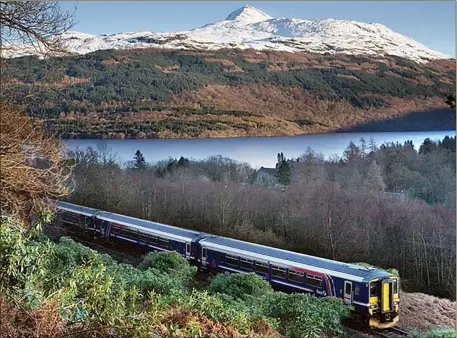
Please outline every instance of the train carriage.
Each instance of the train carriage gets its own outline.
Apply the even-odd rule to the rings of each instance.
[[[304,292],[313,294],[318,297],[334,296],[343,300],[345,304],[351,307],[357,315],[357,320],[364,321],[374,327],[389,327],[398,321],[398,278],[384,271],[307,255],[256,244],[217,236],[201,239],[200,244],[201,252],[199,264],[219,271],[238,272],[243,273],[254,272],[268,281],[275,289],[290,292]]]

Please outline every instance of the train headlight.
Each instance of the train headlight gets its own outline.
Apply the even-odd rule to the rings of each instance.
[[[370,308],[373,309],[377,308],[377,305],[370,305]]]

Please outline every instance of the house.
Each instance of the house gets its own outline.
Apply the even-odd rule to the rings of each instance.
[[[256,181],[255,179],[255,184],[269,187],[274,186],[277,184],[276,173],[276,168],[266,168],[262,166],[257,172]]]

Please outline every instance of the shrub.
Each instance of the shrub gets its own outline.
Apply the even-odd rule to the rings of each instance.
[[[329,335],[342,334],[341,320],[349,315],[349,309],[338,299],[332,298],[318,298],[314,296],[305,294],[287,294],[280,292],[275,292],[264,298],[262,303],[263,311],[266,316],[276,318],[280,321],[279,328],[279,332],[284,335],[291,338],[298,338],[319,337],[323,335]]]
[[[418,331],[413,333],[411,337],[414,338],[456,338],[456,330],[451,328],[445,327],[437,327],[432,329],[427,332],[420,332]]]
[[[219,293],[228,295],[236,299],[240,299],[245,300],[250,297],[254,297],[257,298],[268,294],[272,292],[272,289],[268,282],[267,282],[254,273],[244,274],[230,274],[226,273],[224,274],[220,274],[213,278],[209,286],[209,290],[214,293]]]
[[[155,274],[157,278],[157,272],[167,275],[184,287],[190,287],[194,280],[197,270],[195,266],[190,266],[186,259],[176,252],[172,251],[170,252],[148,253],[138,265],[138,269],[143,270],[155,270]]]

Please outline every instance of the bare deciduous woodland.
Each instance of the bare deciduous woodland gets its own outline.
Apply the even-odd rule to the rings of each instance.
[[[92,149],[71,154],[75,162],[75,190],[69,201],[88,206],[173,225],[289,249],[308,254],[349,262],[366,262],[386,268],[393,267],[399,270],[406,289],[431,293],[436,295],[455,298],[455,139],[447,138],[438,144],[426,139],[418,151],[414,150],[411,143],[383,145],[378,149],[374,143],[362,142],[359,147],[351,142],[341,160],[326,161],[318,154],[309,149],[298,161],[289,161],[291,168],[291,183],[285,190],[271,185],[268,180],[256,178],[256,172],[247,165],[216,156],[204,162],[165,161],[139,169],[133,162],[122,168],[108,149]],[[385,192],[402,192],[397,195]]]

